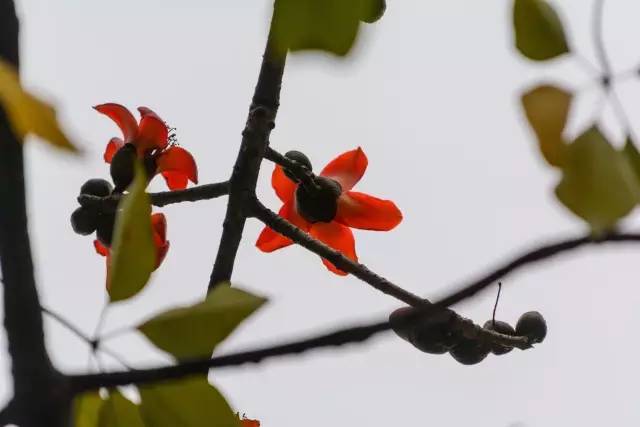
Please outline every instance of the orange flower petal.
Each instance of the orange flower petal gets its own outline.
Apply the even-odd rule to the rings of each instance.
[[[264,252],[272,252],[278,249],[291,245],[293,242],[289,239],[276,232],[269,227],[265,227],[262,231],[256,243],[257,247]],[[295,209],[293,199],[284,204],[278,213],[278,215],[286,219],[294,225],[306,232],[308,231],[311,225],[299,215]]]
[[[157,171],[162,174],[166,181],[168,186],[171,190],[182,189],[186,188],[187,184],[187,179],[192,181],[194,184],[198,184],[198,175],[197,166],[193,157],[188,151],[181,147],[174,145],[163,151],[156,159]]]
[[[284,171],[280,165],[276,165],[274,170],[272,174],[272,186],[278,196],[283,203],[290,201],[293,197],[297,186],[297,184],[287,177]]]
[[[168,138],[169,132],[167,127],[163,120],[154,112],[150,109],[146,107],[139,107],[138,110],[142,116],[140,122],[138,135],[134,143],[139,150],[139,154],[143,154],[147,151],[155,149],[162,149],[166,147],[168,143]]]
[[[396,227],[402,220],[402,214],[393,201],[380,199],[363,193],[349,191],[341,195],[338,200],[338,208],[335,220],[347,226],[361,229],[381,231],[388,231]]]
[[[368,160],[362,149],[359,146],[357,149],[344,153],[332,160],[322,171],[320,175],[335,179],[341,186],[343,192],[350,191],[362,177],[366,170],[368,164]]]
[[[255,420],[245,418],[241,420],[242,427],[260,427],[260,422],[259,420]]]
[[[156,264],[155,269],[157,269],[161,264],[165,258],[170,246],[170,242],[166,241],[163,245],[157,248],[156,257]]]
[[[358,261],[355,249],[355,242],[353,234],[350,228],[334,221],[330,223],[317,222],[312,225],[310,229],[310,234],[314,237],[331,247],[339,251],[344,255],[354,261]],[[330,262],[323,258],[322,261],[329,270],[339,275],[347,275],[348,273],[338,269]]]
[[[131,142],[136,136],[138,132],[138,125],[136,119],[126,107],[116,103],[106,103],[92,107],[99,112],[107,116],[113,120],[121,130],[123,134],[125,142]]]
[[[124,141],[120,138],[114,137],[109,142],[105,150],[103,157],[106,163],[110,164],[116,152],[124,145]]]
[[[109,248],[103,245],[100,241],[96,239],[93,243],[95,248],[96,252],[97,253],[102,256],[108,256],[109,254]]]
[[[166,230],[167,226],[166,219],[163,213],[155,213],[151,215],[151,221],[154,234],[158,236],[161,242],[166,242]]]

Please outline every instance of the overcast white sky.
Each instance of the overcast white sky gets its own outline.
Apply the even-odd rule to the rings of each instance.
[[[318,169],[337,154],[361,145],[370,159],[369,170],[356,189],[397,201],[406,220],[392,233],[355,232],[360,260],[409,290],[433,298],[527,248],[548,239],[584,233],[585,227],[553,199],[552,189],[559,176],[542,162],[516,101],[521,90],[540,81],[558,81],[575,88],[588,88],[590,75],[569,58],[541,66],[521,59],[511,47],[510,0],[390,1],[387,14],[377,25],[365,27],[352,60],[341,61],[315,54],[292,57],[287,67],[280,111],[271,144],[278,150],[301,149],[309,155]],[[513,323],[523,311],[540,310],[551,328],[547,340],[532,351],[516,351],[467,368],[447,356],[427,356],[389,333],[362,345],[265,362],[257,366],[214,372],[211,377],[237,410],[262,421],[264,427],[387,426],[632,426],[640,423],[637,395],[639,346],[634,338],[639,327],[638,248],[617,246],[580,251],[506,279],[498,317]],[[152,107],[177,130],[180,143],[197,157],[202,184],[227,179],[235,158],[266,35],[270,1],[137,0],[85,1],[18,0],[22,29],[23,74],[26,85],[58,103],[65,126],[88,150],[84,160],[70,159],[33,142],[27,149],[31,228],[41,297],[46,305],[62,313],[89,333],[93,328],[104,299],[104,259],[94,254],[91,238],[74,235],[68,222],[80,185],[88,178],[109,176],[101,157],[105,143],[118,129],[89,107],[103,101]],[[401,305],[353,278],[330,275],[315,256],[295,247],[263,255],[253,245],[262,225],[249,221],[233,278],[238,285],[269,297],[272,301],[235,333],[219,351],[237,350],[379,317]],[[107,318],[106,331],[133,324],[161,310],[203,298],[219,238],[225,199],[190,205],[175,205],[162,209],[168,219],[171,251],[145,292],[133,300],[113,307]],[[627,70],[640,60],[638,19],[640,5],[630,1],[609,0],[606,7],[605,36],[617,71]],[[67,372],[87,369],[87,347],[58,325],[47,321],[48,345],[56,365]],[[589,32],[591,1],[564,0],[560,8],[573,44],[591,61],[594,56]],[[167,362],[141,337],[132,332],[108,343],[135,366]],[[593,120],[599,94],[593,86],[581,92],[571,129],[575,132]],[[495,291],[490,291],[460,307],[461,312],[482,323],[490,317]],[[619,86],[632,122],[639,116],[638,83],[631,81]],[[259,194],[274,210],[280,206],[268,183],[272,166],[265,162],[259,185]],[[622,130],[608,107],[600,115],[609,134],[620,142]],[[7,361],[4,357],[2,396],[10,392]]]

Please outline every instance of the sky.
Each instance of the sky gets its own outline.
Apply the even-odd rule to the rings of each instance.
[[[361,145],[369,159],[369,169],[355,189],[394,200],[404,213],[402,225],[388,233],[354,231],[360,262],[414,293],[433,299],[537,244],[584,233],[587,227],[556,201],[552,192],[560,176],[543,162],[519,105],[519,94],[539,82],[555,82],[578,91],[568,133],[574,136],[597,120],[616,145],[622,144],[625,129],[594,84],[595,74],[584,62],[595,63],[591,32],[591,0],[556,1],[572,44],[583,60],[567,57],[541,65],[521,58],[513,48],[510,20],[511,0],[389,1],[387,13],[378,24],[363,27],[352,55],[347,61],[316,53],[291,55],[285,74],[280,109],[271,142],[275,150],[304,150],[318,170],[336,155]],[[635,364],[640,354],[640,344],[631,337],[638,329],[637,248],[619,245],[581,250],[519,272],[505,279],[497,317],[514,324],[521,313],[538,309],[549,322],[548,338],[534,349],[490,357],[476,366],[462,366],[447,355],[424,354],[390,333],[359,345],[319,351],[211,373],[210,378],[237,411],[261,420],[263,427],[385,426],[628,426],[640,424]],[[57,104],[63,125],[87,152],[81,159],[67,157],[34,140],[26,146],[30,223],[39,289],[43,304],[62,314],[90,334],[104,302],[104,259],[93,253],[92,238],[73,234],[68,220],[81,184],[91,177],[109,177],[101,156],[107,140],[118,133],[117,127],[90,107],[106,101],[151,108],[176,129],[180,144],[195,154],[202,184],[228,179],[236,156],[268,29],[270,1],[137,0],[85,1],[17,0],[22,26],[21,45],[23,81],[28,88]],[[265,255],[253,246],[262,226],[250,219],[238,256],[233,279],[236,285],[269,298],[269,304],[248,320],[217,350],[219,354],[277,342],[381,318],[402,304],[353,278],[329,274],[317,257],[296,246]],[[160,209],[167,217],[171,251],[142,294],[108,309],[104,332],[135,325],[158,312],[203,299],[220,236],[225,198],[197,203],[173,205]],[[605,6],[604,35],[616,71],[628,77],[616,85],[632,124],[640,114],[637,80],[624,73],[638,64],[638,3],[610,0]],[[87,346],[51,320],[46,321],[47,342],[54,364],[65,372],[85,372],[89,367]],[[129,332],[107,342],[135,368],[170,362],[140,335]],[[456,308],[480,324],[491,317],[495,287]],[[280,205],[270,186],[271,163],[263,163],[257,193],[275,211]],[[8,358],[1,355],[0,397],[11,393]],[[623,227],[640,226],[636,211],[622,223]],[[157,178],[151,188],[159,191],[164,185]],[[118,369],[118,364],[105,358],[107,368]]]

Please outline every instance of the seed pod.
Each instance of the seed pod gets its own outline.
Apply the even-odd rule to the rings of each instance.
[[[114,156],[113,156],[110,168],[110,173],[115,186],[115,192],[123,192],[130,184],[133,180],[135,173],[135,163],[137,155],[135,145],[128,143],[118,150]]]
[[[451,356],[460,363],[466,365],[473,365],[479,363],[484,360],[490,351],[488,347],[484,345],[479,341],[466,338],[462,338],[450,351]]]
[[[90,210],[82,207],[79,207],[72,213],[71,218],[71,224],[73,229],[75,233],[82,235],[88,235],[92,233],[96,230],[97,226],[97,215]]]
[[[337,211],[337,200],[342,191],[340,185],[334,180],[326,177],[318,176],[315,181],[319,188],[308,188],[302,185],[298,185],[296,192],[296,207],[299,214],[306,220],[312,223],[319,222],[330,222],[335,218]]]
[[[547,332],[547,325],[543,316],[538,311],[529,311],[520,316],[515,329],[516,335],[528,337],[532,343],[540,343],[545,339]]]
[[[80,192],[81,195],[91,195],[99,197],[105,197],[111,194],[113,187],[109,182],[103,179],[95,178],[87,180],[81,187]]]
[[[454,314],[450,310],[446,310],[436,313],[425,318],[409,324],[404,323],[407,315],[412,311],[412,307],[403,307],[391,313],[389,320],[394,331],[400,337],[409,342],[415,347],[424,352],[432,354],[442,354],[447,352],[452,347],[456,340],[452,332],[452,323],[454,319]]]
[[[506,322],[502,321],[497,321],[489,320],[483,325],[484,329],[494,331],[506,335],[512,336],[516,335],[514,328]],[[493,344],[491,347],[491,352],[496,355],[501,355],[509,352],[514,348],[504,346],[497,344]]]
[[[114,227],[115,219],[115,213],[106,213],[98,215],[97,230],[97,237],[100,242],[107,247],[110,247],[112,243]]]
[[[307,170],[312,171],[312,165],[308,157],[304,153],[295,150],[287,151],[284,156],[288,158],[297,162]],[[292,172],[288,168],[283,168],[285,175],[295,182],[298,182],[298,180]]]

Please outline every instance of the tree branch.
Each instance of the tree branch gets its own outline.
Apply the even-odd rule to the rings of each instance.
[[[0,198],[2,205],[0,209],[0,262],[4,285],[4,323],[7,334],[8,349],[12,364],[15,410],[21,414],[21,425],[26,427],[46,425],[59,426],[63,421],[62,408],[56,408],[54,394],[60,391],[61,380],[51,365],[45,346],[42,319],[34,275],[27,221],[22,141],[13,131],[8,116],[0,109]],[[0,57],[18,67],[18,21],[12,0],[0,0]]]
[[[134,384],[143,384],[181,378],[190,375],[206,372],[210,369],[237,366],[249,363],[257,363],[268,358],[300,353],[314,349],[363,342],[380,333],[392,329],[388,321],[380,321],[369,324],[342,329],[310,338],[269,347],[229,354],[208,359],[199,359],[172,366],[131,371],[84,375],[74,375],[70,377],[73,392],[77,393],[102,387],[113,387]],[[561,253],[572,251],[579,247],[590,244],[640,242],[640,234],[627,233],[621,234],[611,233],[599,239],[585,237],[563,240],[537,248],[510,261],[488,274],[463,286],[442,299],[430,305],[422,305],[401,321],[409,324],[417,320],[434,314],[438,311],[458,303],[471,297],[497,280],[525,266],[543,261]]]
[[[280,91],[286,59],[286,51],[277,50],[272,40],[270,31],[265,50],[258,80],[254,93],[240,148],[230,180],[229,198],[219,247],[209,282],[209,291],[218,283],[230,280],[247,216],[247,208],[255,194],[255,189],[264,152],[268,144],[270,132],[273,128],[279,104]]]
[[[177,203],[188,202],[194,202],[216,198],[228,194],[229,190],[229,184],[226,180],[225,182],[207,184],[193,187],[184,190],[168,191],[149,193],[152,205],[159,207]],[[122,197],[122,194],[115,194],[105,197],[101,197],[84,194],[78,197],[78,201],[82,206],[103,211],[115,211]]]
[[[269,227],[314,253],[330,261],[340,269],[357,277],[374,288],[403,302],[413,307],[427,307],[432,304],[428,299],[424,299],[396,285],[387,279],[375,273],[363,264],[355,262],[345,256],[340,252],[319,241],[267,208],[256,199],[254,201],[253,215]],[[451,328],[468,338],[482,340],[488,343],[494,343],[506,346],[526,349],[530,347],[527,337],[510,336],[487,330],[454,312],[455,318]]]

